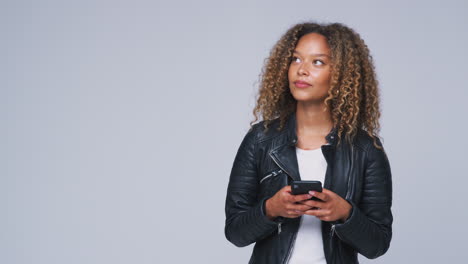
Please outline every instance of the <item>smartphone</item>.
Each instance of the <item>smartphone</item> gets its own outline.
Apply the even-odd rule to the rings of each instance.
[[[291,192],[293,195],[304,194],[308,194],[310,190],[311,191],[322,192],[322,183],[319,181],[292,181],[291,188]],[[310,200],[314,200],[321,201],[320,199],[314,196],[315,197],[310,198]]]

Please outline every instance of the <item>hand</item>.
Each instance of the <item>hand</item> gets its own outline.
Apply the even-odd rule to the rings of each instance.
[[[312,200],[302,201],[300,203],[311,207],[315,207],[318,209],[306,210],[304,214],[316,216],[318,218],[323,221],[332,221],[339,220],[345,222],[348,218],[352,208],[351,204],[344,199],[340,196],[333,192],[327,189],[323,188],[322,192],[315,192],[311,191],[309,193],[323,201],[316,201]]]
[[[267,200],[266,201],[266,214],[268,218],[272,220],[277,217],[280,216],[288,218],[295,218],[303,215],[305,211],[311,209],[311,206],[303,204],[297,203],[311,198],[313,195],[307,194],[295,195],[291,194],[291,187],[292,186],[288,185],[279,190],[276,194]]]

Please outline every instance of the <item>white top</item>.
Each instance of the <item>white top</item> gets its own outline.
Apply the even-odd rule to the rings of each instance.
[[[291,255],[289,263],[292,264],[300,264],[304,263],[313,264],[326,264],[323,245],[321,226],[321,220],[314,216],[304,214],[302,217],[298,232]],[[327,163],[320,148],[312,150],[304,150],[296,147],[296,152],[301,180],[319,180],[324,184],[325,175],[327,167]]]

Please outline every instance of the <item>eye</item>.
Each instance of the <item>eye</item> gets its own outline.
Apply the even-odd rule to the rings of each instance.
[[[291,62],[298,62],[296,61],[300,59],[299,58],[295,56],[294,55],[291,59]]]
[[[324,65],[325,63],[323,61],[319,60],[314,60],[314,64],[315,62],[319,62],[321,63],[317,65]]]

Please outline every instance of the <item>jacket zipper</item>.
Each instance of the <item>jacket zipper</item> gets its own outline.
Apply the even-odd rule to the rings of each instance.
[[[261,183],[266,179],[272,176],[275,176],[279,174],[284,170],[281,169],[277,171],[274,171],[271,173],[267,175],[263,178],[260,180],[260,184]],[[282,222],[279,222],[278,225],[278,235],[280,235],[281,231],[281,226]]]
[[[273,155],[270,155],[270,156],[277,165],[277,166],[281,168],[281,170],[279,170],[285,172],[288,176],[292,178],[290,174],[282,167]],[[282,222],[278,223],[278,236],[281,232],[281,226]],[[267,177],[271,176],[272,175],[268,175],[264,177],[261,181]]]
[[[261,183],[266,179],[272,176],[275,176],[281,173],[282,172],[281,168],[279,171],[274,171],[271,173],[267,175],[260,180],[260,184]]]
[[[291,256],[290,254],[292,250],[294,244],[293,243],[295,240],[297,235],[297,231],[294,235],[293,239],[290,241],[289,245],[289,249],[287,255],[287,260],[283,263],[287,263],[289,260]],[[274,156],[273,154],[272,156],[270,152],[270,156],[276,164],[277,166],[281,168],[281,170],[285,172],[291,179],[293,178],[279,163]],[[278,236],[281,232],[281,223],[279,223],[278,226]]]
[[[351,179],[349,179],[348,180],[348,189],[346,194],[345,199],[349,199],[351,191],[350,190]],[[331,238],[332,238],[335,232],[335,225],[337,224],[332,224],[331,229]],[[339,237],[338,233],[337,236]],[[351,174],[350,177],[351,178]]]
[[[338,233],[335,232],[335,225],[337,224],[333,224],[331,228],[331,238],[335,233],[336,235],[336,236],[340,238],[341,240],[341,238]]]
[[[330,237],[330,241],[329,246],[330,244],[330,251],[332,254],[333,250],[333,237],[335,233],[340,239],[341,239],[339,235],[335,231],[335,225],[337,224],[332,224],[331,226]],[[348,188],[346,196],[345,196],[347,200],[349,198],[350,194],[349,184],[348,183]],[[331,253],[330,255],[332,255]]]
[[[330,258],[333,258],[333,238],[335,226],[336,225],[332,224],[330,234],[329,244],[330,252]]]
[[[335,233],[335,224],[331,224],[330,236],[329,243],[329,255],[331,259],[332,261],[333,259],[333,250],[334,252],[333,245],[333,237]],[[323,187],[330,188],[331,184],[331,175],[328,176],[330,176],[328,179],[327,184],[328,185]],[[327,171],[331,165],[332,164],[328,164],[328,159],[327,162]]]
[[[351,187],[352,187],[351,183],[352,179],[351,178],[353,177],[351,173],[348,178],[348,186],[347,193],[345,197],[345,199],[349,199],[351,194]],[[352,145],[351,146],[351,155],[353,158],[354,154],[354,149]],[[354,162],[353,160],[350,162]]]
[[[291,257],[291,253],[294,247],[296,238],[297,238],[297,233],[298,233],[297,231],[294,235],[291,243],[293,245],[290,245],[289,250],[287,256],[287,258],[285,262],[286,264],[290,262],[289,261]],[[303,220],[303,217],[301,216],[299,227],[300,227],[301,224]]]
[[[270,155],[270,156],[276,164],[277,166],[281,168],[281,170],[285,172],[288,176],[292,178],[292,177],[279,163],[274,156],[275,155]]]
[[[332,244],[333,235],[336,233],[337,236],[341,239],[339,235],[335,232],[335,225],[337,224],[332,224],[330,234],[330,245],[331,253],[333,248],[332,249],[333,242]],[[350,173],[348,180],[348,185],[347,192],[345,198],[345,199],[349,199],[351,195],[351,179],[352,175]],[[351,145],[351,149],[352,155],[353,157],[353,148]]]

